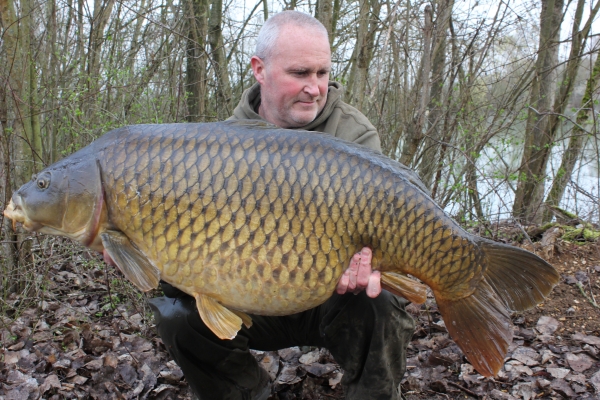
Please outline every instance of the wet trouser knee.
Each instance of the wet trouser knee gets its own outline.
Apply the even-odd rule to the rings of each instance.
[[[158,332],[171,355],[181,368],[192,389],[201,399],[238,400],[249,398],[251,393],[264,384],[266,375],[250,352],[249,348],[266,351],[301,345],[326,347],[344,370],[343,384],[347,399],[400,399],[399,386],[406,368],[406,349],[414,330],[414,322],[405,310],[406,300],[384,291],[375,299],[370,299],[363,293],[356,295],[334,295],[322,305],[304,312],[284,317],[271,317],[252,315],[253,324],[250,330],[244,326],[233,340],[220,340],[204,324],[200,318],[193,298],[186,296],[175,298],[159,297],[150,301],[157,323]]]

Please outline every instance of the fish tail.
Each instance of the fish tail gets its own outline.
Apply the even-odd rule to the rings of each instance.
[[[523,311],[531,308],[542,302],[552,289],[559,281],[560,276],[554,267],[538,256],[528,251],[515,247],[479,238],[479,246],[483,251],[487,266],[484,276],[491,286],[508,309],[514,311]]]
[[[459,299],[446,299],[441,293],[435,293],[438,306],[443,316],[449,333],[465,354],[470,363],[484,376],[495,376],[503,365],[505,355],[512,340],[512,325],[509,311],[520,311],[528,309],[540,303],[558,281],[560,276],[552,266],[536,255],[522,249],[478,238],[476,243],[483,253],[486,269],[475,289],[470,295]]]

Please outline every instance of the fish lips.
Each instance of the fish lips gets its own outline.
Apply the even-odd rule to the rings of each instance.
[[[28,219],[23,209],[21,197],[17,194],[14,194],[7,207],[3,212],[4,216],[12,220],[12,227],[16,232],[17,223],[20,223],[26,230],[31,231],[36,231],[42,228],[44,226],[42,224],[34,222]]]

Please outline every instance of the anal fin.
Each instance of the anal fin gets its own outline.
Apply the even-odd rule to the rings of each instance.
[[[233,311],[227,308],[211,297],[203,294],[193,293],[201,319],[214,334],[221,339],[226,339],[230,340],[235,338],[243,323],[249,322],[251,325],[251,320],[248,315],[237,311]],[[243,319],[238,313],[245,316]]]
[[[424,304],[427,298],[427,289],[426,285],[417,282],[403,275],[388,271],[381,273],[381,283],[383,288],[396,295],[403,297],[416,304]]]
[[[252,318],[247,314],[243,312],[236,310],[230,310],[234,313],[241,318],[243,323],[246,327],[247,328],[251,328],[252,324]]]
[[[132,244],[128,237],[123,232],[109,230],[100,234],[101,239],[104,247],[108,253],[128,280],[141,290],[145,292],[157,287],[160,279],[160,271],[153,265],[150,262],[144,254]]]

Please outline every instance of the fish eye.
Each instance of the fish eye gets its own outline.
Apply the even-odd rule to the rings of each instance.
[[[48,178],[40,177],[36,182],[38,188],[42,189],[46,189],[49,185],[50,182]]]

